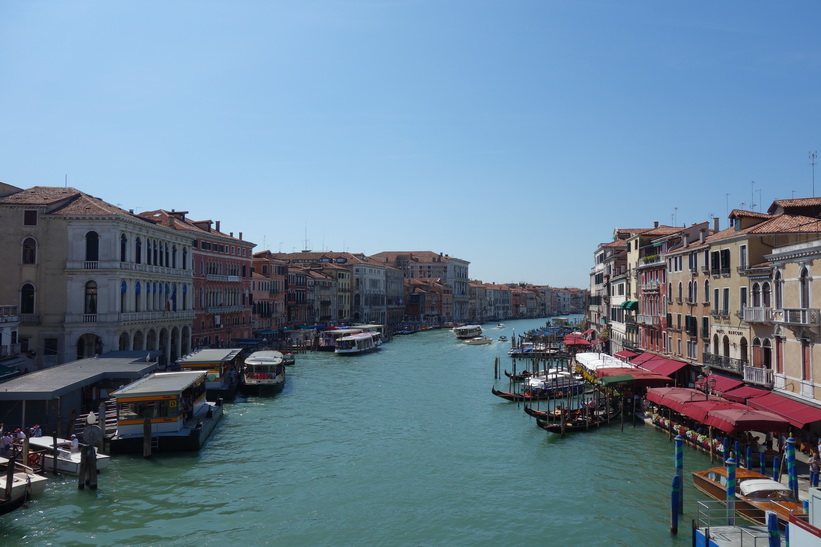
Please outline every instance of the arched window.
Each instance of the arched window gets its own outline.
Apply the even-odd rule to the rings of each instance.
[[[187,249],[183,247],[182,252],[181,269],[187,269]]]
[[[771,303],[771,287],[769,282],[765,282],[763,285],[762,294],[762,303],[763,307],[770,307]]]
[[[761,307],[761,288],[758,282],[754,282],[752,288],[752,296],[751,307]]]
[[[120,311],[122,313],[127,312],[127,282],[123,279],[121,282]]]
[[[774,306],[777,310],[782,308],[782,283],[781,272],[777,271],[774,278],[775,291],[774,300]]]
[[[141,285],[139,281],[135,283],[135,300],[134,311],[138,312],[140,311]]]
[[[805,309],[810,307],[810,289],[809,274],[808,270],[805,266],[803,269],[802,267],[799,281],[800,285],[800,308]]]
[[[156,241],[152,244],[153,262],[154,266],[159,264],[158,259],[158,245]]]
[[[176,269],[177,265],[177,247],[173,245],[171,253],[171,267]]]
[[[127,262],[127,246],[128,240],[125,234],[122,234],[120,240],[120,262]]]
[[[137,237],[135,241],[135,263],[140,264],[142,263],[142,243],[141,238]]]
[[[99,261],[99,237],[97,233],[93,231],[89,231],[85,236],[86,249],[85,252],[85,261],[90,262]]]
[[[20,313],[25,314],[33,314],[35,307],[35,290],[33,285],[27,283],[22,286],[21,290]]]
[[[705,304],[709,304],[710,292],[710,284],[709,280],[705,280],[704,289],[704,302]]]
[[[682,301],[683,293],[683,286],[682,282],[679,282],[678,284],[678,288],[677,301],[680,302]]]
[[[697,281],[693,281],[693,289],[692,302],[697,304],[698,300],[698,281],[696,280]]]
[[[86,314],[97,314],[97,285],[95,281],[90,281],[86,283],[85,289],[84,312]]]
[[[22,252],[22,264],[36,264],[36,260],[37,248],[36,242],[34,238],[27,238],[23,241]]]

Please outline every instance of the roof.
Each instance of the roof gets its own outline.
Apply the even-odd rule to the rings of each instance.
[[[177,364],[214,364],[221,363],[233,360],[243,349],[237,348],[220,348],[218,349],[200,349],[177,360]]]
[[[168,372],[154,373],[150,375],[139,379],[110,394],[114,397],[134,397],[154,395],[168,395],[180,393],[186,388],[194,383],[201,378],[205,377],[207,371],[181,371],[177,372]]]
[[[131,218],[140,218],[132,213],[74,188],[68,187],[50,187],[36,186],[0,198],[0,204],[7,205],[35,206],[48,208],[48,213],[55,215],[119,215]]]
[[[156,369],[158,365],[155,360],[160,352],[132,351],[119,351],[105,354],[98,357],[79,360],[20,376],[0,384],[0,400],[49,400],[93,384],[104,379],[115,379],[132,380]]]

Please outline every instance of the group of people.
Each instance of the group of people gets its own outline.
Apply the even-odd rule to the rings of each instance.
[[[0,438],[0,456],[7,457],[15,443],[22,443],[26,436],[26,432],[19,428],[17,428],[14,432],[6,431]],[[42,431],[38,423],[29,429],[29,436],[36,437],[42,437]],[[2,425],[0,425],[0,430],[2,430]]]

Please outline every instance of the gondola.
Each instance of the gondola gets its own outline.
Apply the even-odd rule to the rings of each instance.
[[[492,393],[497,396],[510,401],[524,401],[545,400],[564,397],[570,395],[583,393],[585,387],[583,383],[558,386],[554,388],[525,391],[518,393],[505,392],[492,388]]]
[[[528,370],[525,370],[520,373],[513,374],[505,370],[504,373],[507,377],[514,381],[520,382],[528,379],[534,374]]]
[[[0,515],[6,514],[11,512],[23,506],[29,498],[28,491],[26,490],[20,495],[15,498],[8,500],[0,497]]]
[[[557,434],[586,431],[609,423],[620,414],[617,410],[609,415],[594,415],[593,417],[577,416],[572,419],[565,421],[564,425],[560,422],[548,421],[537,418],[537,425],[541,428],[552,433]]]

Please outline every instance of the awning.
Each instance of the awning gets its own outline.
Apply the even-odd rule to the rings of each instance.
[[[775,413],[789,421],[794,426],[800,428],[810,423],[821,421],[821,408],[779,395],[775,393],[749,399],[747,403],[750,407]]]
[[[710,411],[705,421],[706,424],[717,428],[729,434],[733,434],[745,431],[787,431],[789,427],[788,420],[774,413],[765,411],[746,408],[747,409],[723,409]]]
[[[650,360],[657,358],[659,356],[648,352],[646,352],[641,354],[632,360],[630,364],[639,365]]]
[[[746,406],[738,403],[720,400],[711,400],[703,401],[695,401],[684,404],[681,414],[691,418],[701,423],[705,423],[709,413],[715,410],[725,410],[729,409],[742,410],[747,410]]]
[[[563,343],[567,346],[590,346],[591,342],[583,338],[579,335],[572,334],[564,336]]]
[[[633,352],[627,350],[623,350],[614,354],[613,356],[617,358],[629,360],[638,355],[640,355]]]
[[[641,369],[630,367],[609,367],[596,369],[596,374],[600,379],[602,384],[607,385],[619,383],[631,383],[644,386],[657,386],[671,383],[671,379],[665,376]]]
[[[744,385],[743,381],[713,373],[700,381],[696,380],[695,385],[696,389],[704,389],[704,385],[709,386],[712,391],[716,391],[722,393]],[[712,382],[713,378],[716,382]]]
[[[591,328],[592,329],[588,329],[581,334],[585,335],[589,335],[596,332],[595,330]]]
[[[637,311],[638,309],[638,303],[640,302],[636,301],[628,300],[623,303],[620,307],[629,311]]]
[[[696,389],[680,387],[670,387],[668,388],[654,388],[648,389],[646,394],[647,400],[667,407],[681,413],[685,405],[692,402],[701,401],[722,401],[721,397],[706,394]]]
[[[646,369],[665,376],[670,376],[687,365],[687,363],[662,357],[657,357],[655,358],[644,362],[641,366]]]
[[[745,385],[740,387],[732,389],[721,394],[723,397],[729,400],[741,403],[745,403],[750,399],[763,396],[771,393],[769,390],[752,386]]]

